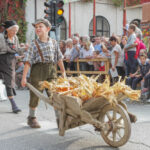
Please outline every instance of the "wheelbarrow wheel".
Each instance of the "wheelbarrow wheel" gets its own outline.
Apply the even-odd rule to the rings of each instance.
[[[111,146],[114,147],[119,147],[125,144],[127,144],[126,143],[130,137],[131,133],[131,125],[129,117],[125,109],[121,106],[120,105],[112,106],[108,104],[109,105],[104,106],[100,114],[99,120],[104,123],[107,123],[109,127],[107,128],[109,129],[101,130],[101,135],[106,143]]]

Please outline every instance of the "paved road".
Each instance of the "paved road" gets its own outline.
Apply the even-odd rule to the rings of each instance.
[[[119,150],[150,150],[150,105],[146,104],[128,104],[128,108],[132,113],[136,114],[138,118],[138,122],[136,124],[132,124],[132,132],[131,137],[127,144],[119,148],[112,148],[107,145],[103,140],[99,134],[99,133],[94,132],[93,127],[89,125],[87,125],[67,131],[64,137],[60,137],[58,134],[57,125],[56,127],[54,112],[52,107],[50,105],[46,110],[45,103],[41,102],[37,112],[37,116],[39,120],[42,127],[41,129],[33,129],[29,128],[26,124],[26,119],[28,114],[28,110],[29,94],[27,90],[22,91],[17,91],[16,99],[17,103],[23,111],[19,114],[15,114],[11,113],[10,105],[8,101],[0,102],[0,150],[112,150],[110,149]]]

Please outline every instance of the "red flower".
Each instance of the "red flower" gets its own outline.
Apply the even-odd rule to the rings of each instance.
[[[18,9],[19,5],[19,2],[16,2],[16,6]]]

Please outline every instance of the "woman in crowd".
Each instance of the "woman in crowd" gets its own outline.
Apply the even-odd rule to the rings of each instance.
[[[124,57],[124,65],[125,75],[129,74],[127,72],[127,60],[128,58],[127,53],[124,49],[124,48],[127,43],[128,37],[127,36],[123,36],[121,39],[121,41],[120,46],[122,50],[121,49],[122,57],[123,59]]]
[[[92,43],[91,43],[89,38],[87,37],[83,37],[82,42],[83,47],[82,52],[83,57],[81,58],[89,58],[87,59],[93,58],[94,47],[93,47]],[[94,70],[93,63],[91,62],[84,62],[80,65],[81,67],[81,71],[93,71]]]
[[[66,50],[66,42],[63,40],[62,39],[59,43],[59,47],[63,55],[64,55],[64,54]]]
[[[79,59],[82,59],[83,57],[83,49],[84,49],[83,45],[83,41],[84,37],[82,35],[79,40]]]
[[[106,47],[104,43],[103,42],[101,48],[102,46],[102,50],[101,54],[97,53],[97,51],[94,51],[93,59],[94,58],[110,58],[110,52]],[[98,71],[104,71],[105,70],[105,66],[104,62],[93,62],[94,66],[94,70],[96,71],[100,70]]]
[[[70,65],[70,70],[77,70],[77,66],[76,62],[73,62],[79,58],[80,48],[79,42],[79,38],[77,36],[73,36],[75,37],[72,37],[73,43],[73,48],[71,52]]]
[[[123,36],[121,39],[121,41],[120,45],[123,50],[124,48],[124,47],[126,44],[128,39],[127,36]]]
[[[70,62],[71,54],[73,47],[73,43],[72,38],[71,40],[70,38],[66,40],[66,50],[64,54],[64,65],[66,70],[69,70],[70,68]]]
[[[5,84],[6,88],[7,95],[11,104],[13,113],[17,113],[21,111],[21,109],[19,109],[14,100],[14,97],[12,96],[16,95],[15,88],[14,90],[15,84],[15,71],[16,59],[15,54],[18,53],[23,50],[19,48],[19,43],[18,39],[16,35],[19,29],[19,27],[16,23],[16,22],[12,20],[13,21],[6,21],[3,25],[5,29],[4,33],[1,33],[0,36],[0,79],[3,79]]]

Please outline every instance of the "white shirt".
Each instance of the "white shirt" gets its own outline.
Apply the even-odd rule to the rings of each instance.
[[[91,43],[89,50],[87,50],[83,48],[82,50],[83,58],[85,58],[89,56],[93,56],[94,48],[92,44]],[[92,65],[93,63],[92,62],[88,62],[88,64]]]
[[[111,63],[113,67],[115,63],[115,57],[116,59],[115,52],[118,52],[118,61],[116,66],[118,66],[122,67],[124,64],[124,55],[123,57],[124,54],[121,49],[120,45],[118,44],[116,44],[113,48],[111,52]]]
[[[73,49],[67,48],[64,54],[64,58],[69,59],[70,59],[72,50]]]
[[[89,50],[83,49],[85,48],[82,49],[83,57],[84,58],[88,57],[89,56],[93,56],[94,48],[92,44],[91,43]]]

